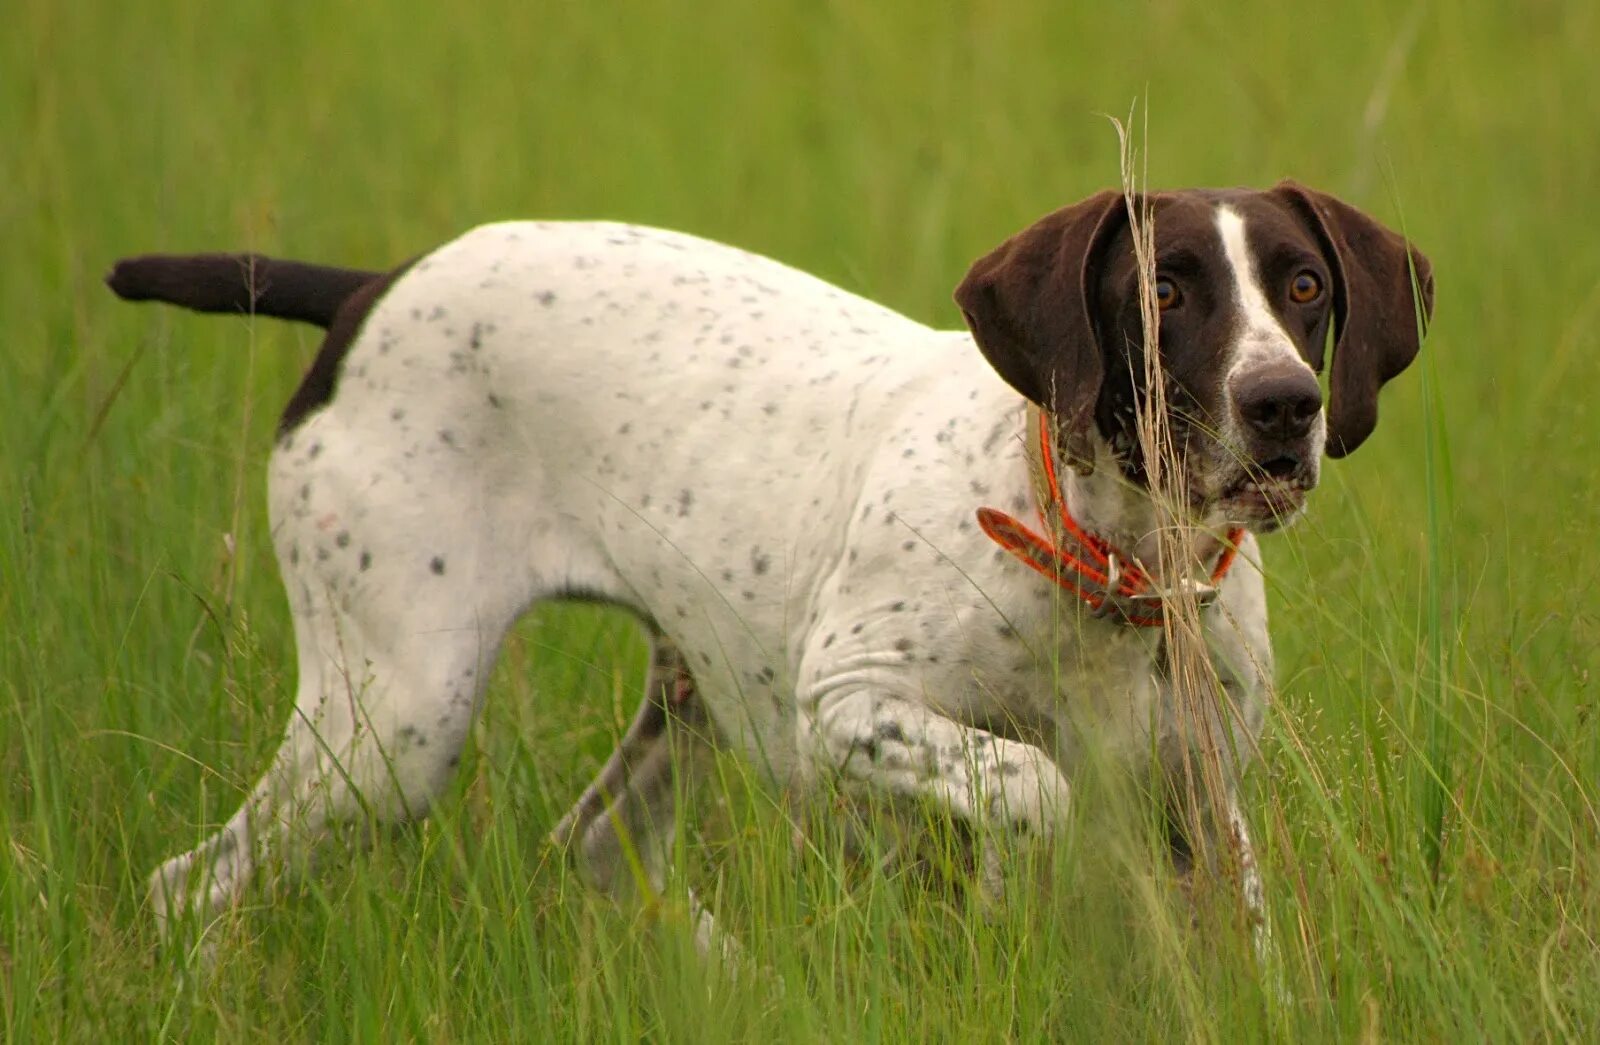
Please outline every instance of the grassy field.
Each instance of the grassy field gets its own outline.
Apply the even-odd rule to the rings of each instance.
[[[281,4],[10,0],[0,38],[0,571],[0,1022],[7,1040],[1260,1040],[1600,1040],[1600,611],[1600,483],[1600,204],[1600,8],[1591,3],[1108,4],[998,3]],[[702,798],[684,873],[745,940],[764,973],[734,984],[693,959],[676,894],[643,916],[592,900],[541,840],[625,723],[642,675],[642,645],[628,623],[592,610],[541,610],[511,641],[459,781],[434,819],[364,845],[360,829],[321,850],[317,868],[252,898],[217,928],[217,965],[201,977],[155,945],[143,876],[231,812],[277,742],[293,689],[292,635],[266,532],[263,468],[275,419],[316,346],[306,331],[119,305],[98,282],[111,258],[145,250],[244,248],[380,268],[488,218],[590,215],[678,227],[772,254],[933,323],[959,322],[948,295],[970,259],[1039,214],[1117,181],[1116,139],[1103,114],[1124,114],[1148,98],[1148,171],[1153,184],[1267,184],[1289,174],[1403,224],[1434,260],[1440,305],[1422,363],[1388,389],[1374,442],[1327,474],[1308,523],[1267,541],[1281,691],[1246,791],[1282,949],[1282,993],[1262,981],[1227,903],[1204,905],[1194,928],[1136,831],[1118,830],[1085,780],[1078,825],[1003,911],[981,912],[963,890],[847,865],[827,839],[797,856],[775,798],[725,763]]]

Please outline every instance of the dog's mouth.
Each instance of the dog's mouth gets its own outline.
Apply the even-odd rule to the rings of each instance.
[[[1304,509],[1309,492],[1317,485],[1318,471],[1314,457],[1288,451],[1252,460],[1218,440],[1191,447],[1185,452],[1189,508],[1196,518],[1209,518],[1243,526],[1261,534],[1290,525]],[[1149,482],[1138,447],[1131,436],[1123,440],[1117,458],[1125,478],[1136,485],[1148,488]],[[1187,435],[1188,428],[1179,417],[1172,426]]]
[[[1265,532],[1289,525],[1304,507],[1309,492],[1316,482],[1315,474],[1296,456],[1284,454],[1252,464],[1217,498],[1217,506],[1229,520],[1243,524],[1258,532]]]

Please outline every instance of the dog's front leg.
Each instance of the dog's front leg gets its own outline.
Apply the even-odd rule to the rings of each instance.
[[[1246,913],[1251,923],[1252,939],[1257,957],[1266,971],[1271,972],[1271,960],[1273,952],[1271,926],[1265,902],[1263,885],[1250,834],[1234,789],[1230,788],[1224,802],[1223,832],[1239,875],[1239,886]]]
[[[979,828],[994,827],[1025,834],[1049,835],[1064,821],[1070,785],[1047,753],[1038,747],[964,725],[913,700],[889,695],[875,689],[850,687],[801,696],[801,747],[819,772],[882,794],[926,800]]]
[[[1169,811],[1173,824],[1172,855],[1186,894],[1193,898],[1193,876],[1203,873],[1220,876],[1235,888],[1249,926],[1254,951],[1264,973],[1276,977],[1275,956],[1270,919],[1265,900],[1263,881],[1248,826],[1239,801],[1236,785],[1230,782],[1222,785],[1223,795],[1203,801],[1200,814],[1202,838],[1195,840],[1181,823],[1182,813],[1176,801]]]

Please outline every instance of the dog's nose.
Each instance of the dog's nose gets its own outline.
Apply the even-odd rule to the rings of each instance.
[[[1302,438],[1309,433],[1322,405],[1321,391],[1314,374],[1307,367],[1286,365],[1236,376],[1229,384],[1236,411],[1253,435],[1265,439],[1284,441]]]

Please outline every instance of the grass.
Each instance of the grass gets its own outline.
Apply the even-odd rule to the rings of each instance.
[[[1597,726],[1600,417],[1589,393],[1598,385],[1600,94],[1592,89],[1600,11],[1587,4],[1134,5],[841,3],[558,5],[243,5],[15,1],[0,41],[0,303],[7,348],[0,418],[0,1015],[9,1039],[453,1040],[1567,1039],[1600,1037],[1600,730]],[[1118,182],[1116,138],[1100,113],[1125,114],[1134,97],[1149,98],[1148,173],[1154,185],[1268,183],[1289,174],[1403,224],[1435,262],[1440,306],[1421,363],[1387,390],[1375,439],[1327,474],[1306,525],[1267,541],[1281,688],[1246,795],[1282,948],[1286,999],[1263,986],[1227,902],[1202,900],[1196,929],[1172,900],[1134,804],[1117,813],[1116,781],[1084,780],[1069,835],[1016,871],[1013,903],[984,912],[960,889],[847,864],[827,837],[796,855],[774,797],[722,762],[693,822],[685,872],[782,983],[730,984],[691,958],[674,895],[643,916],[589,899],[541,840],[627,721],[644,662],[629,625],[592,610],[541,610],[516,632],[456,788],[431,821],[363,844],[363,828],[220,925],[217,969],[197,978],[154,944],[142,877],[230,812],[271,751],[290,707],[293,650],[260,495],[272,424],[316,346],[305,332],[118,305],[97,282],[111,258],[148,249],[246,248],[377,268],[483,220],[510,216],[607,216],[677,227],[764,251],[941,326],[959,321],[947,297],[970,259],[1042,212]]]

